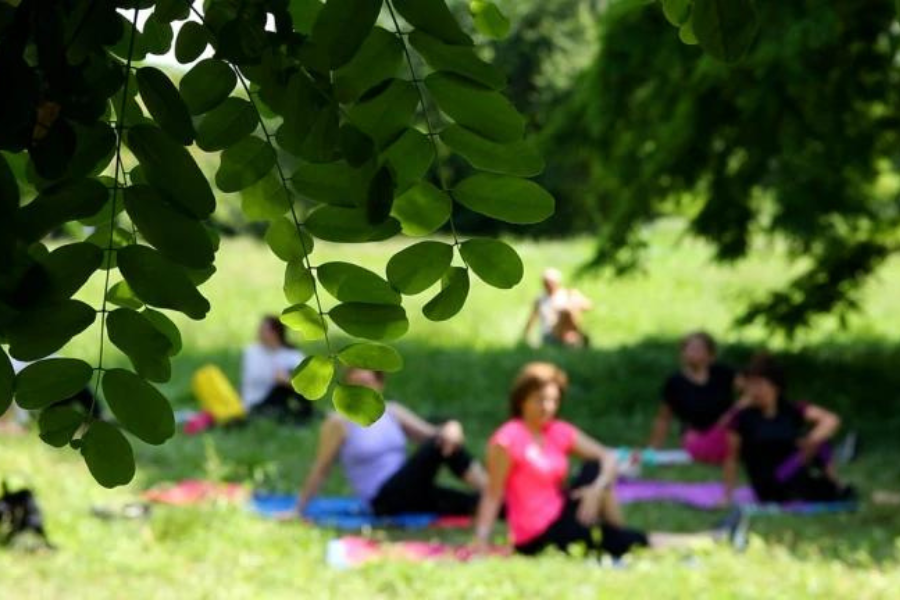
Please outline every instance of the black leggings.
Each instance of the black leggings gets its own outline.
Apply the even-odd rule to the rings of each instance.
[[[312,415],[313,407],[311,402],[299,394],[289,385],[278,384],[272,388],[265,398],[252,408],[252,415],[270,417],[282,422],[306,422]]]
[[[462,446],[447,456],[443,454],[436,437],[424,442],[407,460],[400,469],[389,478],[381,487],[371,503],[374,512],[379,515],[387,515],[403,513],[435,513],[441,515],[473,515],[478,503],[478,494],[439,486],[435,482],[441,466],[446,465],[456,477],[463,479],[473,461],[472,457]]]
[[[578,502],[569,498],[561,515],[542,533],[538,537],[515,548],[518,553],[526,555],[536,555],[551,545],[564,552],[568,552],[571,545],[580,545],[590,553],[606,552],[617,558],[625,554],[634,547],[646,547],[650,543],[645,532],[625,527],[619,527],[601,523],[595,527],[586,527],[577,518]],[[575,489],[590,484],[600,475],[600,464],[592,460],[584,464],[578,474],[571,482],[571,488]]]

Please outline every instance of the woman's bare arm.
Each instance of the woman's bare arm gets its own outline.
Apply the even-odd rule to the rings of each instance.
[[[662,403],[659,408],[653,423],[650,438],[647,445],[651,448],[656,449],[661,448],[664,444],[668,435],[672,419],[672,412],[670,407],[666,403]]]
[[[415,441],[420,442],[438,435],[440,431],[438,427],[430,423],[402,404],[395,402],[389,402],[387,408],[397,420],[407,436]]]
[[[579,430],[576,434],[573,445],[572,450],[575,455],[584,460],[595,460],[599,462],[601,466],[599,477],[591,484],[600,489],[606,489],[614,482],[617,476],[617,461],[614,452],[604,446],[598,441]]]
[[[724,500],[726,505],[730,505],[733,501],[733,497],[737,482],[738,470],[738,459],[740,451],[741,441],[740,436],[733,432],[729,432],[728,437],[728,449],[726,457],[723,463]]]
[[[488,544],[503,501],[506,482],[511,462],[507,451],[502,447],[496,444],[488,445],[486,460],[487,474],[487,485],[481,496],[476,516],[475,527],[475,534],[476,544],[483,547]]]
[[[305,480],[298,497],[296,511],[302,513],[309,501],[318,491],[335,460],[345,437],[345,425],[337,415],[331,415],[323,423],[320,430],[317,452],[311,469]]]
[[[832,438],[839,429],[841,423],[839,418],[835,413],[816,405],[810,404],[805,407],[803,416],[808,423],[812,424],[812,428],[801,443],[803,447],[811,457],[821,445]]]

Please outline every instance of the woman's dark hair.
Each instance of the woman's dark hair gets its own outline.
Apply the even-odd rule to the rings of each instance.
[[[294,348],[294,345],[287,340],[286,333],[286,328],[279,318],[273,315],[267,315],[263,317],[262,322],[273,331],[278,339],[281,346],[288,348]]]
[[[777,387],[780,391],[784,391],[787,383],[785,373],[782,367],[774,357],[765,352],[760,352],[755,355],[746,367],[742,370],[742,374],[746,377],[756,377],[765,379]]]
[[[684,349],[688,343],[694,340],[697,340],[704,344],[710,354],[713,355],[717,354],[717,343],[711,334],[702,330],[698,330],[685,335],[680,342],[680,348]]]
[[[568,378],[564,371],[552,363],[544,362],[530,362],[523,367],[515,379],[510,392],[510,411],[513,418],[521,417],[523,405],[530,395],[539,390],[548,384],[555,384],[559,389],[561,399],[565,395],[568,385]]]

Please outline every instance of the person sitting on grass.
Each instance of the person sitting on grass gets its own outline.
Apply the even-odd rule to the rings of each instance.
[[[464,432],[460,423],[453,420],[437,425],[428,422],[403,405],[389,401],[382,417],[369,427],[362,427],[335,413],[328,416],[321,426],[317,452],[311,469],[299,494],[296,511],[302,515],[308,503],[316,494],[334,462],[339,460],[346,476],[357,497],[366,502],[376,515],[393,515],[403,513],[432,513],[444,516],[466,516],[474,514],[479,494],[486,482],[486,474],[480,463],[471,456],[464,446]],[[382,372],[353,368],[345,374],[345,382],[351,385],[366,386],[381,392],[384,388],[385,378]],[[442,466],[447,466],[453,474],[473,491],[465,491],[437,485],[436,480]],[[418,448],[410,455],[406,454],[409,440],[418,443]]]
[[[535,323],[540,322],[541,340],[543,344],[570,347],[586,347],[589,343],[589,339],[582,329],[581,319],[582,313],[593,308],[592,302],[578,290],[562,287],[562,275],[559,270],[551,268],[544,271],[542,278],[545,293],[536,299],[522,336],[527,340]]]
[[[680,346],[681,369],[666,380],[662,392],[662,401],[655,419],[648,445],[652,450],[661,448],[667,437],[673,417],[680,422],[682,429],[682,445],[692,460],[710,464],[722,464],[728,454],[728,423],[738,408],[735,404],[736,375],[734,369],[717,361],[717,344],[712,336],[702,330],[688,334],[682,340]]]
[[[732,502],[737,477],[738,461],[742,464],[759,501],[780,503],[793,501],[822,502],[854,500],[855,494],[853,488],[840,483],[836,476],[829,443],[840,427],[840,419],[832,412],[813,404],[789,401],[786,396],[786,379],[783,369],[771,356],[763,353],[756,356],[743,372],[745,392],[749,405],[741,409],[730,422],[729,451],[723,467],[727,502]]]
[[[510,395],[511,418],[495,431],[488,442],[487,463],[488,482],[477,513],[475,529],[475,548],[487,549],[495,521],[505,499],[506,516],[515,551],[525,555],[534,555],[549,547],[555,547],[565,552],[574,544],[592,552],[605,552],[617,558],[637,547],[686,546],[702,540],[723,536],[725,532],[709,532],[702,534],[683,534],[647,533],[626,526],[615,494],[616,464],[614,453],[574,426],[556,418],[569,379],[562,370],[550,363],[534,362],[526,365],[516,377]],[[585,461],[569,490],[564,489],[570,454]],[[728,523],[731,532],[737,531],[739,523],[733,519]]]
[[[292,371],[302,362],[304,355],[287,340],[285,327],[276,316],[269,315],[264,317],[258,328],[257,342],[246,347],[243,352],[241,374],[241,398],[250,416],[265,416],[288,422],[305,422],[312,414],[312,404],[293,389],[290,379]]]

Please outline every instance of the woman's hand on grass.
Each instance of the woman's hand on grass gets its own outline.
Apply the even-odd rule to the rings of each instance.
[[[581,524],[585,526],[590,526],[596,523],[599,517],[605,488],[597,485],[591,485],[575,489],[571,493],[571,497],[579,502],[576,512],[576,517]]]

